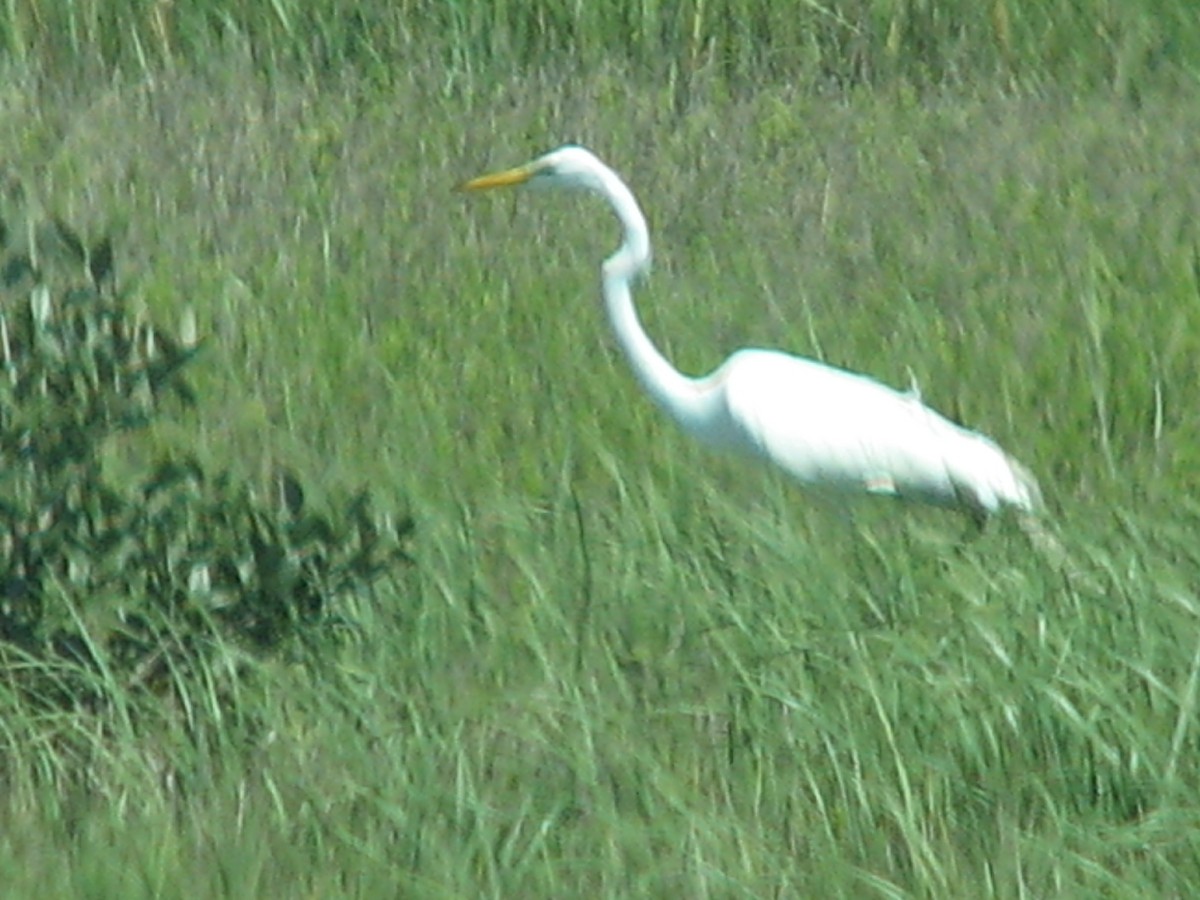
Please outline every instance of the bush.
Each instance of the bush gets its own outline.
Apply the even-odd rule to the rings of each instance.
[[[280,470],[268,493],[223,473],[210,476],[196,459],[180,454],[120,489],[105,479],[100,461],[107,441],[197,399],[182,373],[201,349],[191,326],[174,335],[134,313],[114,285],[113,250],[107,237],[89,246],[62,221],[0,217],[0,660],[4,680],[23,698],[38,705],[102,707],[120,690],[162,690],[204,670],[214,650],[232,645],[257,653],[273,652],[346,620],[339,600],[368,590],[377,579],[409,560],[403,548],[413,523],[375,515],[366,492],[354,497],[340,515],[324,516],[306,508],[303,487],[294,475]]]

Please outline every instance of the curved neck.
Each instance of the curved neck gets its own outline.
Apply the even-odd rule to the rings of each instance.
[[[648,230],[644,216],[633,194],[619,178],[610,172],[604,174],[604,188],[600,193],[608,200],[622,227],[624,240],[618,250],[603,263],[602,274],[603,294],[611,327],[639,382],[657,404],[686,427],[699,424],[699,419],[705,417],[698,382],[678,372],[656,347],[644,330],[633,302],[630,285],[635,277],[648,269],[651,255]]]

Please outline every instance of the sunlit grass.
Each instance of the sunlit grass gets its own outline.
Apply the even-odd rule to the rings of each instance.
[[[1048,89],[817,96],[770,86],[748,98],[700,93],[683,115],[612,68],[584,81],[531,77],[465,97],[435,90],[436,73],[414,71],[385,88],[348,78],[335,87],[284,76],[269,84],[231,59],[227,73],[119,80],[73,94],[31,90],[6,100],[0,152],[49,202],[86,227],[117,227],[121,278],[163,318],[191,303],[212,341],[195,374],[205,402],[192,420],[153,437],[252,471],[281,458],[330,496],[365,481],[414,511],[417,566],[357,613],[361,625],[341,654],[311,667],[267,666],[224,721],[211,697],[142,726],[66,712],[53,724],[0,695],[6,802],[0,806],[0,869],[15,896],[179,896],[1189,896],[1198,884],[1195,723],[1200,509],[1194,502],[1198,312],[1193,227],[1200,204],[1195,91],[1070,96]],[[450,190],[463,177],[523,160],[564,140],[586,141],[623,172],[644,202],[656,241],[656,271],[637,294],[648,327],[681,367],[698,373],[743,344],[789,348],[904,386],[915,378],[928,402],[995,436],[1043,477],[1055,550],[1002,520],[981,535],[945,513],[814,499],[771,473],[701,453],[642,398],[604,328],[595,268],[616,237],[605,211],[587,198],[518,195],[465,199]]]
[[[270,77],[286,72],[324,80],[351,71],[376,83],[403,82],[415,62],[439,68],[437,90],[462,97],[484,95],[515,72],[569,71],[583,81],[616,62],[644,81],[655,81],[661,101],[679,111],[712,86],[755,94],[764,81],[809,84],[834,91],[863,85],[1040,84],[1071,90],[1103,88],[1137,99],[1148,84],[1180,77],[1194,82],[1200,29],[1190,0],[1141,0],[1125,3],[1083,4],[1065,0],[986,0],[865,0],[771,4],[747,0],[688,0],[675,4],[617,0],[603,7],[560,0],[533,5],[476,0],[440,4],[409,0],[366,0],[349,9],[337,0],[72,0],[10,0],[0,6],[0,57],[45,68],[66,79],[115,70],[152,75],[236,51],[252,53],[255,70]]]

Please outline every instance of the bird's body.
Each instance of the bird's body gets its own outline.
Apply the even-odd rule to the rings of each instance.
[[[749,349],[738,351],[710,377],[697,380],[697,390],[717,398],[710,422],[715,427],[692,432],[704,443],[766,458],[805,485],[892,496],[944,506],[965,506],[976,512],[993,512],[1006,505],[1032,509],[1037,497],[1028,476],[990,439],[950,422],[922,403],[915,394],[898,392],[867,377],[785,353]]]
[[[522,183],[583,188],[606,198],[623,227],[624,243],[602,266],[602,283],[607,312],[614,332],[639,381],[653,400],[685,430],[705,446],[765,458],[805,485],[863,493],[880,494],[966,510],[979,517],[1009,507],[1031,511],[1041,503],[1034,478],[989,438],[953,423],[922,403],[914,392],[899,392],[868,377],[782,352],[760,349],[740,349],[710,375],[693,379],[677,371],[656,348],[639,321],[630,291],[631,282],[650,265],[650,243],[644,216],[630,190],[612,170],[583,147],[567,146],[542,156],[525,166],[468,181],[462,188],[476,190]]]

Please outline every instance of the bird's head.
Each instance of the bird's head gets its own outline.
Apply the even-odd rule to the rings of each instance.
[[[565,145],[518,167],[474,178],[459,185],[460,191],[477,191],[516,185],[527,185],[533,187],[571,188],[602,192],[605,174],[610,170],[590,151],[578,145]]]

